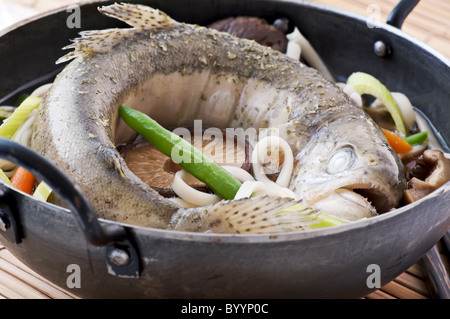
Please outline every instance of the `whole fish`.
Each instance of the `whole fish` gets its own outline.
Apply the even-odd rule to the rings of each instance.
[[[141,5],[115,4],[98,8],[101,14],[124,21],[132,27],[82,32],[69,48],[75,49],[57,62],[72,60],[57,77],[40,105],[30,145],[62,169],[81,187],[101,218],[147,227],[192,230],[198,229],[198,218],[179,218],[188,214],[208,217],[210,227],[201,231],[220,231],[216,226],[226,221],[223,213],[232,209],[240,216],[230,229],[240,233],[297,229],[298,213],[291,219],[292,228],[275,224],[243,229],[239,226],[251,210],[260,212],[259,222],[266,222],[286,205],[302,204],[339,217],[352,220],[388,211],[397,206],[405,188],[404,167],[388,144],[379,127],[334,84],[328,81],[315,70],[276,51],[256,43],[205,27],[177,22],[161,11]],[[212,206],[186,210],[160,195],[131,172],[115,146],[136,136],[118,117],[118,108],[121,103],[144,112],[166,127],[190,127],[195,119],[203,119],[203,125],[221,128],[231,127],[244,129],[277,128],[292,147],[295,157],[295,169],[289,187],[300,197],[299,201],[282,199],[283,206],[269,205],[275,199],[268,197],[235,201],[224,201]]]

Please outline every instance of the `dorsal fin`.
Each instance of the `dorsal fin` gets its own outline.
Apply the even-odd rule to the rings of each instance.
[[[123,4],[115,4],[107,6],[99,7],[99,11],[106,16],[118,19],[137,29],[143,30],[161,27],[175,25],[179,23],[172,19],[168,15],[161,11],[147,6],[135,4],[121,3]]]
[[[161,11],[144,5],[130,4],[125,3],[117,4],[118,3],[107,6],[99,7],[98,11],[107,16],[118,19],[132,26],[132,28],[126,29],[121,29],[117,28],[101,30],[83,31],[79,33],[80,37],[73,40],[72,44],[65,47],[62,49],[74,49],[73,51],[58,59],[56,63],[62,63],[81,55],[84,56],[94,52],[107,52],[124,37],[143,30],[148,30],[166,27],[171,27],[180,24]]]

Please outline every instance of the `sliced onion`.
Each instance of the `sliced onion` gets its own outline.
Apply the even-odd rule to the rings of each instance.
[[[266,187],[264,183],[259,181],[245,181],[240,188],[236,194],[235,199],[249,198],[253,193],[265,191]]]
[[[215,203],[222,199],[218,195],[205,193],[197,190],[188,185],[185,181],[185,179],[194,177],[184,170],[181,170],[176,173],[172,186],[173,191],[181,198],[195,205],[200,206],[204,206]]]
[[[261,181],[267,184],[276,184],[282,187],[288,187],[291,177],[293,169],[293,159],[294,161],[292,150],[287,142],[283,139],[277,136],[267,136],[262,139],[256,144],[252,154],[253,164],[253,170],[256,180]],[[265,155],[267,150],[272,144],[281,148],[284,154],[284,160],[282,168],[277,179],[275,183],[268,178],[265,173],[263,167],[261,163],[262,159]]]
[[[253,181],[255,180],[251,174],[247,171],[239,167],[233,166],[221,166],[237,179],[241,182],[249,181]]]
[[[286,35],[289,41],[294,43],[298,45],[300,49],[293,47],[291,52],[287,52],[295,59],[301,52],[301,54],[311,67],[315,68],[317,70],[329,80],[334,82],[334,78],[319,55],[310,43],[301,33],[296,26],[292,33]],[[288,44],[288,51],[289,49],[289,42]]]

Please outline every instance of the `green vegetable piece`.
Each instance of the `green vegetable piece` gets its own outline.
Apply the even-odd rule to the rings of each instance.
[[[3,138],[11,139],[20,127],[26,120],[28,116],[34,109],[38,108],[42,99],[38,97],[27,97],[21,104],[13,113],[12,115],[8,117],[0,127],[0,137],[5,137]]]
[[[428,131],[423,131],[409,136],[404,139],[411,145],[414,146],[418,145],[422,145],[424,143],[428,136]]]
[[[9,116],[13,113],[2,109],[0,109],[0,120],[3,120],[9,117]]]
[[[47,184],[43,181],[39,183],[39,184],[36,188],[33,194],[33,197],[37,199],[45,202],[48,198],[52,191],[52,188]]]
[[[166,129],[160,125],[150,117],[125,105],[120,105],[119,110],[119,115],[125,122],[130,127],[145,138],[149,142],[167,156],[168,156],[189,173],[204,183],[218,195],[225,199],[233,199],[242,184],[221,166],[198,150],[191,144],[182,138]]]
[[[12,186],[12,184],[10,180],[3,170],[1,168],[0,170],[0,179],[1,179],[7,183],[8,184]]]
[[[317,218],[315,223],[310,226],[311,229],[326,228],[324,227],[336,226],[345,224],[347,223],[342,220],[327,214],[323,213],[319,213],[316,218]]]
[[[404,138],[407,134],[403,117],[399,108],[397,104],[389,90],[377,79],[371,75],[361,72],[355,72],[347,79],[347,84],[353,86],[360,95],[367,94],[371,95],[378,99],[387,109],[391,115],[395,123],[397,132]]]
[[[334,226],[342,225],[348,223],[343,220],[333,216],[320,212],[314,210],[310,208],[305,208],[299,205],[295,205],[276,213],[281,214],[288,212],[294,212],[298,211],[303,212],[304,216],[300,217],[304,221],[309,223],[308,228],[312,229],[316,229]]]

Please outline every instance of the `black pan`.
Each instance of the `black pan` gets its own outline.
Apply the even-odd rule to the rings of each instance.
[[[268,235],[225,235],[176,232],[131,226],[99,219],[83,195],[62,172],[33,151],[5,140],[0,140],[0,156],[24,166],[49,183],[68,205],[69,210],[42,202],[0,184],[0,241],[19,259],[38,273],[63,288],[86,298],[359,298],[376,289],[378,277],[382,287],[419,260],[444,234],[450,226],[450,182],[429,196],[404,208],[352,224],[318,230]],[[450,139],[450,122],[448,116],[450,101],[450,68],[448,60],[427,46],[399,30],[404,18],[417,2],[403,0],[389,18],[391,25],[382,23],[376,28],[368,28],[366,18],[326,6],[294,1],[254,0],[193,0],[143,1],[137,2],[160,8],[177,20],[204,25],[228,16],[249,15],[262,17],[271,22],[280,17],[288,18],[291,28],[298,26],[323,58],[336,79],[343,80],[355,71],[362,71],[375,75],[394,90],[404,92],[426,117],[432,122],[442,146],[447,152]],[[62,68],[53,64],[63,53],[60,49],[76,36],[80,29],[67,29],[66,21],[71,12],[63,8],[11,28],[0,37],[0,104],[12,103],[20,94],[51,80]],[[101,16],[97,11],[98,2],[81,5],[82,30],[122,26],[120,22]],[[81,288],[70,286],[71,265],[79,265]],[[389,50],[373,50],[376,42]]]

